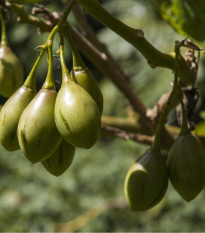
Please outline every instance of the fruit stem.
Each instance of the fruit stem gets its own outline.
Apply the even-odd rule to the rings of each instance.
[[[151,147],[151,150],[154,151],[159,152],[160,150],[160,145],[161,133],[166,116],[169,109],[169,106],[171,103],[175,94],[177,93],[178,89],[178,78],[179,70],[178,61],[180,53],[180,47],[183,46],[184,42],[184,40],[180,42],[178,41],[175,42],[175,50],[174,48],[175,54],[175,69],[174,78],[174,82],[171,94],[170,95],[166,105],[164,107],[160,115],[159,121],[157,125],[155,137],[154,141]]]
[[[179,135],[181,136],[184,135],[190,134],[190,131],[188,127],[187,118],[185,107],[184,103],[181,97],[177,96],[179,101],[181,105],[182,111],[182,127]]]
[[[86,67],[79,53],[77,48],[72,39],[69,31],[67,27],[66,28],[66,32],[67,38],[70,44],[72,50],[73,60],[73,70],[76,66],[76,68],[79,67],[81,69],[85,69]]]
[[[62,83],[68,83],[72,81],[72,80],[69,74],[69,71],[66,65],[64,55],[64,41],[63,36],[61,31],[60,34],[60,49],[59,47],[60,53],[60,59],[62,71]]]
[[[53,66],[53,55],[52,51],[53,41],[51,40],[50,39],[47,43],[48,59],[48,64],[49,64],[47,76],[45,81],[42,87],[44,89],[50,89],[55,91],[56,90],[54,81]]]
[[[75,1],[72,1],[66,8],[63,14],[61,19],[60,19],[58,23],[53,29],[50,33],[47,41],[48,44],[48,40],[49,41],[51,40],[52,42],[56,33],[61,31],[64,24],[65,23],[68,16],[73,7],[76,3]]]
[[[39,63],[45,52],[45,49],[42,48],[40,53],[33,67],[32,66],[32,71],[31,69],[30,73],[24,83],[23,86],[27,87],[31,89],[36,89],[36,73]]]
[[[1,46],[8,46],[8,42],[6,32],[6,25],[3,15],[3,11],[2,13],[3,9],[1,6],[0,10],[0,14],[1,26],[2,35],[1,33]]]

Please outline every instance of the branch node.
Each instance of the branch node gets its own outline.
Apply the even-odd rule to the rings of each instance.
[[[136,29],[137,36],[140,38],[144,37],[144,31],[140,29]]]

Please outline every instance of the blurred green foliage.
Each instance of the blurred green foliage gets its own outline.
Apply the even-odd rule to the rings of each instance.
[[[205,6],[205,2],[202,0],[194,0],[196,1],[188,0],[183,0],[185,1],[177,0],[150,0],[153,4],[158,12],[162,15],[162,17],[170,23],[173,27],[177,31],[181,34],[192,38],[197,43],[204,48],[205,44],[205,35],[204,28],[205,18],[204,14]]]
[[[131,164],[148,148],[139,144],[129,141],[124,141],[120,139],[110,140],[102,137],[94,147],[89,150],[77,149],[73,163],[65,174],[57,178],[49,174],[40,163],[35,165],[31,164],[20,151],[10,153],[0,147],[0,231],[5,232],[51,232],[57,229],[57,223],[67,223],[80,216],[85,219],[87,211],[95,206],[108,200],[116,200],[116,205],[107,206],[100,214],[94,213],[84,225],[77,224],[75,230],[79,232],[187,232],[196,232],[203,231],[205,227],[204,215],[205,211],[203,204],[205,197],[204,191],[194,200],[190,204],[183,201],[170,185],[163,201],[153,209],[143,212],[135,213],[130,211],[125,202],[123,187],[125,176]],[[134,88],[146,105],[152,107],[161,95],[169,90],[173,75],[170,70],[161,68],[151,69],[145,60],[132,46],[108,29],[101,26],[96,31],[99,40],[105,43],[112,55],[129,76]],[[171,52],[174,45],[174,41],[183,39],[157,15],[147,0],[131,0],[127,1],[121,0],[101,1],[106,9],[118,18],[130,26],[143,29],[146,37],[150,42],[162,51],[167,53]],[[27,75],[38,55],[33,49],[40,44],[44,44],[48,34],[38,35],[36,29],[27,25],[20,25],[15,22],[15,16],[11,15],[8,30],[10,44],[21,59]],[[86,60],[87,63],[99,77],[98,78],[104,97],[105,106],[104,115],[124,116],[127,102],[122,94],[110,80],[97,70]],[[39,88],[47,73],[46,57],[41,63],[37,75]],[[199,86],[203,91],[204,81],[204,66],[202,60],[199,76]],[[59,61],[55,58],[55,78],[60,80],[61,73],[58,67]],[[62,10],[57,2],[46,3],[48,8]],[[66,60],[71,67],[70,49],[67,43]],[[198,108],[203,108],[205,98],[202,98]],[[66,228],[68,233],[72,228]],[[58,39],[55,46],[57,50]],[[96,27],[96,22],[92,22]],[[30,4],[27,9],[30,10]],[[75,23],[72,17],[71,21]]]

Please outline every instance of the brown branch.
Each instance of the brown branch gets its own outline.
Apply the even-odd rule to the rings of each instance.
[[[140,134],[130,133],[124,130],[111,126],[102,124],[101,128],[101,132],[102,138],[104,134],[107,137],[114,137],[121,138],[127,141],[128,140],[132,140],[136,142],[148,145],[152,145],[154,138],[153,136],[149,136]]]
[[[46,32],[51,30],[53,25],[50,24],[48,20],[48,22],[45,22],[34,16],[27,14],[25,10],[23,5],[11,4],[10,2],[6,1],[6,6],[12,9],[15,13],[15,14],[19,16],[17,19],[18,22],[21,23],[26,23],[34,26],[40,29],[41,33]]]

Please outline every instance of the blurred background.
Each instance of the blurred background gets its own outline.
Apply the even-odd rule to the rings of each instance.
[[[158,232],[199,232],[205,230],[205,205],[205,193],[203,190],[196,199],[187,204],[174,190],[170,184],[167,192],[163,200],[157,206],[150,210],[136,213],[131,211],[126,204],[123,187],[126,174],[132,163],[148,148],[132,141],[125,141],[121,139],[111,139],[102,138],[90,150],[77,149],[72,165],[63,175],[57,178],[48,173],[40,163],[34,165],[29,162],[20,151],[8,152],[0,146],[0,232],[54,232],[58,231],[73,232]],[[152,69],[136,49],[110,30],[104,27],[87,15],[87,19],[95,31],[100,41],[106,45],[111,54],[129,77],[138,95],[148,107],[152,107],[162,94],[170,90],[173,76],[170,70],[161,68]],[[148,0],[101,0],[102,5],[111,13],[125,23],[133,27],[143,29],[146,38],[160,50],[169,54],[173,49],[175,40],[181,40],[185,38],[175,32],[155,11]],[[48,32],[39,36],[35,27],[16,23],[16,16],[8,11],[9,19],[7,26],[10,45],[22,62],[25,72],[25,77],[28,75],[38,55],[34,48],[39,45],[44,44],[48,36]],[[103,115],[114,116],[126,116],[127,101],[117,87],[83,56],[85,62],[95,75],[100,86],[104,97],[104,110]],[[204,69],[205,63],[204,57],[202,53],[197,84],[201,96],[196,109],[196,118],[203,111],[205,96],[203,92],[205,81]],[[46,56],[41,62],[37,74],[37,88],[40,89],[46,76],[47,70]],[[59,12],[63,11],[63,5],[55,1],[45,2],[45,7]],[[55,58],[54,72],[56,80],[61,80],[61,72],[58,58]],[[66,43],[66,61],[70,69],[72,65],[70,46]],[[77,27],[76,19],[71,15],[68,20]],[[170,122],[177,122],[173,112],[170,117]],[[29,12],[32,6],[28,4],[25,8]],[[58,45],[58,38],[56,38],[55,52]],[[1,103],[7,101],[2,96]]]

